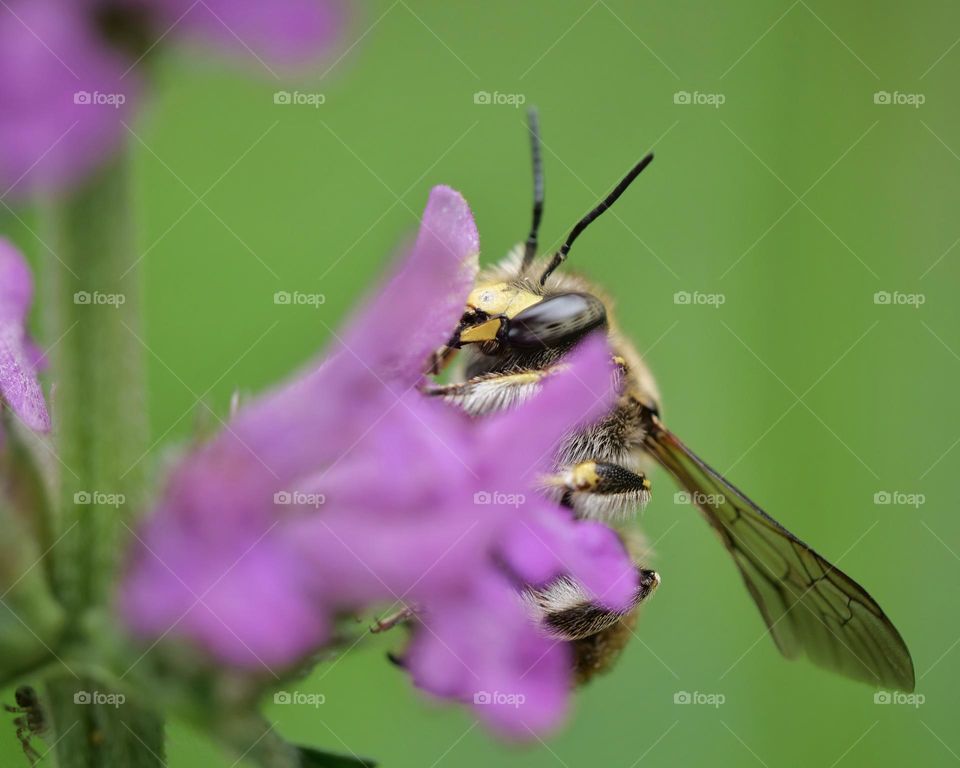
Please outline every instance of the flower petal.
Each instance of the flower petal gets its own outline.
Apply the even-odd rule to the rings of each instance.
[[[525,739],[559,726],[566,711],[571,663],[568,646],[544,635],[533,622],[512,586],[500,577],[492,575],[479,579],[474,590],[433,606],[423,617],[406,658],[415,685],[432,694],[472,704],[475,714],[505,735]]]
[[[175,471],[142,546],[134,554],[129,583],[137,584],[136,597],[125,600],[125,611],[134,627],[152,627],[151,614],[162,625],[178,607],[181,613],[192,605],[191,592],[203,593],[207,570],[185,567],[172,574],[149,564],[152,549],[170,562],[177,547],[166,540],[182,541],[187,551],[227,552],[239,557],[254,536],[281,519],[283,529],[298,531],[299,510],[275,504],[278,495],[307,487],[312,478],[342,460],[346,468],[354,446],[362,447],[365,436],[400,463],[404,458],[424,469],[441,461],[455,462],[448,445],[456,441],[465,452],[466,419],[419,395],[413,387],[430,352],[447,340],[462,311],[476,268],[477,232],[465,200],[450,188],[438,187],[431,193],[418,239],[392,281],[378,294],[342,335],[332,358],[246,406],[220,435],[182,462]],[[368,508],[403,514],[413,507],[403,505],[426,491],[442,501],[451,497],[434,477],[406,485],[412,495],[399,495],[386,504],[380,485],[369,482],[375,467],[368,460],[363,487]],[[311,589],[321,590],[311,559],[288,554],[287,561]],[[183,624],[182,632],[214,648],[211,626]],[[372,544],[390,541],[382,536],[373,542],[355,525],[343,529],[344,541]],[[457,537],[465,522],[455,517],[437,546]],[[331,528],[318,531],[329,543],[339,517],[323,510]],[[401,569],[394,578],[398,589],[407,589],[415,578]],[[377,597],[391,598],[390,591],[374,582]],[[452,486],[469,498],[472,492],[455,481]],[[388,381],[407,391],[399,396],[388,388]],[[392,411],[405,417],[401,423],[386,418]],[[423,312],[427,300],[437,303],[434,312]],[[255,593],[230,580],[240,594]],[[424,428],[429,441],[415,444]],[[315,598],[309,609],[319,613]],[[223,648],[235,642],[227,636]]]
[[[162,7],[171,23],[179,19],[178,30],[223,47],[238,56],[250,58],[269,68],[303,69],[328,52],[342,36],[348,16],[347,4],[341,0],[234,0],[206,0],[198,4],[190,0],[155,0],[155,5]]]
[[[418,391],[425,360],[446,341],[460,317],[476,271],[477,233],[467,205],[455,191],[440,186],[432,191],[419,235],[405,263],[337,338],[326,361],[242,409],[221,435],[182,461],[144,532],[125,584],[122,606],[128,622],[141,636],[162,636],[169,629],[206,649],[216,662],[246,667],[261,660],[280,665],[299,663],[324,640],[337,615],[391,603],[416,605],[418,622],[407,660],[416,684],[434,695],[473,703],[477,715],[506,735],[525,738],[558,725],[567,705],[571,673],[569,646],[545,635],[517,591],[517,574],[535,583],[568,572],[606,603],[621,605],[630,589],[633,567],[616,535],[598,523],[580,523],[533,490],[539,472],[551,469],[558,443],[573,429],[601,418],[615,396],[609,350],[602,335],[586,340],[534,399],[505,415],[475,420]]]
[[[431,191],[421,222],[419,233],[409,256],[372,302],[353,323],[342,344],[388,379],[396,378],[407,388],[419,379],[431,354],[448,341],[465,308],[465,304],[478,270],[479,236],[468,204],[458,192],[446,186],[436,186]]]
[[[618,536],[612,529],[598,522],[575,520],[568,511],[549,504],[542,504],[516,521],[511,531],[504,534],[503,556],[517,575],[529,584],[543,584],[562,574],[572,576],[600,604],[612,610],[625,610],[631,605],[639,582],[636,567]]]
[[[121,591],[121,610],[134,634],[144,637],[160,637],[172,632],[189,638],[230,665],[259,671],[284,667],[307,654],[324,640],[328,629],[326,616],[316,609],[315,597],[306,593],[302,567],[283,531],[272,526],[247,540],[226,547],[199,540],[195,531],[180,530],[166,518],[163,525],[151,525],[137,544],[136,567],[131,569]]]
[[[123,121],[130,121],[129,113],[139,88],[135,72],[125,76],[125,60],[111,54],[101,42],[95,39],[85,17],[86,4],[48,0],[10,0],[0,14],[0,70],[8,74],[0,79],[0,195],[21,198],[40,192],[54,192],[93,169],[120,145],[125,133]]]
[[[430,354],[447,340],[461,315],[477,269],[478,234],[466,201],[455,190],[441,186],[432,189],[416,241],[394,276],[331,343],[330,358],[244,409],[209,451],[223,453],[216,463],[227,465],[235,459],[246,465],[254,454],[253,479],[259,477],[276,490],[339,457],[344,447],[360,436],[420,378]]]
[[[535,482],[538,473],[552,470],[553,459],[562,439],[577,429],[594,423],[610,410],[615,398],[614,369],[604,333],[593,333],[567,356],[564,368],[544,382],[541,393],[521,406],[487,419],[482,428],[484,439],[500,446],[497,459],[505,474],[516,477],[518,468],[522,479],[527,483]]]
[[[34,366],[36,352],[26,335],[25,324],[33,293],[32,279],[25,260],[9,242],[0,237],[0,394],[3,400],[24,424],[37,431],[47,431],[50,427],[50,420]]]

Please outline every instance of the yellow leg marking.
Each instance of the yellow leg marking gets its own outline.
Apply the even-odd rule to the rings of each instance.
[[[576,464],[568,473],[565,479],[567,486],[573,490],[583,491],[596,488],[600,481],[600,477],[597,471],[597,466],[595,462],[591,461]]]

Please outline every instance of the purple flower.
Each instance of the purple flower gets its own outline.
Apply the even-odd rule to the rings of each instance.
[[[29,428],[39,431],[49,431],[50,422],[42,391],[37,380],[36,371],[42,361],[42,354],[26,334],[26,318],[33,299],[33,284],[29,269],[21,254],[5,239],[0,238],[0,402],[0,406],[5,405],[10,408],[17,418]]]
[[[587,340],[571,356],[569,369],[552,377],[534,399],[508,413],[477,421],[418,392],[426,359],[448,339],[461,314],[476,271],[478,235],[466,202],[453,190],[439,186],[432,191],[416,241],[390,281],[337,337],[324,361],[241,410],[221,435],[182,461],[141,534],[122,593],[121,608],[127,622],[144,640],[171,634],[201,647],[219,662],[251,670],[294,665],[330,640],[335,616],[377,606],[415,606],[417,618],[405,661],[417,686],[435,695],[475,704],[477,715],[508,734],[523,736],[554,726],[563,714],[571,681],[567,648],[546,636],[529,615],[517,588],[569,573],[606,606],[625,608],[637,588],[635,570],[614,532],[597,523],[579,521],[532,490],[539,476],[550,470],[555,446],[568,431],[600,417],[613,401],[613,375],[603,337]],[[483,694],[497,691],[509,694],[489,703]]]
[[[214,43],[237,55],[255,58],[269,67],[304,68],[335,45],[344,27],[347,14],[346,3],[342,0],[286,0],[268,2],[261,0],[208,0],[198,3],[193,0],[150,0],[161,9],[168,23],[176,23],[185,35],[197,38],[206,43]]]
[[[158,43],[184,36],[198,38],[270,68],[303,66],[329,50],[342,31],[346,15],[344,5],[337,0],[199,0],[9,0],[0,7],[0,173],[0,199],[53,192],[81,178],[119,148],[141,90],[139,61]],[[142,40],[139,48],[122,47],[118,40]]]
[[[137,90],[136,76],[122,77],[127,66],[122,58],[106,49],[87,24],[81,4],[54,0],[18,0],[0,8],[0,94],[0,196],[20,197],[50,190],[91,170],[119,145],[124,130],[121,121],[129,119],[129,109]],[[109,96],[113,103],[93,104],[94,99]]]

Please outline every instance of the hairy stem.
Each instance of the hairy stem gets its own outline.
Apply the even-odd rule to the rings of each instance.
[[[57,536],[62,537],[52,553],[55,591],[67,614],[66,651],[83,657],[97,644],[94,618],[109,610],[120,560],[135,511],[143,500],[145,474],[141,458],[146,452],[145,376],[141,329],[140,291],[127,160],[121,153],[77,189],[44,210],[44,229],[49,249],[43,261],[43,308],[56,388],[52,401],[59,476],[54,501]],[[123,701],[96,682],[65,668],[48,686],[60,768],[152,768],[163,764],[162,722],[156,714],[131,701]]]

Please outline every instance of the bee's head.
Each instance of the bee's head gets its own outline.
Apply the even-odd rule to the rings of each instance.
[[[592,294],[577,292],[545,294],[521,281],[492,283],[476,287],[468,297],[465,313],[449,346],[458,347],[469,344],[495,344],[499,347],[532,350],[565,347],[574,343],[588,332],[606,325],[606,312],[603,302]]]
[[[574,242],[585,229],[614,203],[654,158],[650,152],[632,168],[616,187],[574,226],[563,244],[536,279],[526,276],[535,264],[539,227],[543,212],[544,192],[537,111],[531,109],[529,116],[534,178],[534,202],[532,227],[526,242],[518,276],[515,280],[478,285],[469,295],[465,312],[447,348],[458,348],[468,344],[482,344],[497,350],[561,350],[572,345],[589,332],[607,325],[606,307],[599,298],[587,292],[557,292],[543,289],[550,276],[566,258]]]

